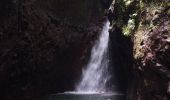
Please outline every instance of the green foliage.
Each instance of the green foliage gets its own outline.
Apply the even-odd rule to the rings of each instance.
[[[133,2],[135,1],[133,0],[124,0],[124,2],[127,8],[127,6],[128,6]]]
[[[131,36],[131,34],[135,27],[135,20],[133,19],[129,19],[128,22],[129,23],[122,28],[123,32],[124,35],[127,36]]]

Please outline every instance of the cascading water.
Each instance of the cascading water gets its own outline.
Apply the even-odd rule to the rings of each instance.
[[[113,91],[112,92],[108,91],[107,86],[109,82],[107,82],[111,79],[111,75],[109,73],[108,68],[109,64],[108,53],[109,32],[108,33],[109,27],[109,21],[106,21],[104,25],[103,29],[99,37],[98,41],[96,41],[96,42],[93,48],[92,47],[91,55],[90,59],[87,65],[86,69],[83,70],[82,78],[76,88],[76,91],[68,91],[63,93],[59,93],[54,95],[52,95],[47,99],[50,100],[90,100],[126,100],[126,96],[124,94]],[[111,88],[110,85],[109,88]],[[113,79],[113,76],[112,77]]]
[[[107,87],[106,85],[109,79],[110,79],[110,75],[108,71],[108,61],[109,63],[108,55],[108,51],[109,33],[109,21],[106,21],[104,25],[103,29],[99,37],[99,40],[97,41],[96,42],[93,48],[92,47],[91,55],[90,59],[85,70],[83,70],[82,80],[79,83],[76,88],[76,91],[79,92],[105,92],[107,91]]]

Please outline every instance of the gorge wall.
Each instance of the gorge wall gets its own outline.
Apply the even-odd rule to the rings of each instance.
[[[79,77],[81,73],[82,66],[87,62],[91,49],[93,42],[97,38],[98,34],[101,30],[103,21],[102,19],[104,12],[104,8],[108,6],[104,6],[101,0],[37,0],[7,0],[3,1],[0,1],[0,49],[0,100],[33,100],[37,98],[48,94],[73,90],[75,82]]]
[[[169,0],[116,0],[115,6],[114,17],[112,17],[113,21],[112,29],[109,33],[114,37],[110,40],[119,42],[113,38],[119,34],[122,39],[119,45],[119,49],[124,51],[117,51],[125,54],[122,58],[126,61],[120,60],[118,61],[127,62],[131,61],[128,57],[132,57],[127,55],[128,54],[133,56],[132,60],[133,64],[134,65],[122,64],[122,66],[128,67],[129,71],[125,69],[125,73],[129,73],[128,79],[131,81],[127,81],[128,85],[127,92],[127,99],[130,100],[170,100],[170,87],[169,83],[170,77],[169,78],[170,72],[169,74],[170,68],[169,70],[170,58],[170,35],[169,31],[170,27],[169,19],[170,15],[170,10],[169,6],[170,2]],[[121,54],[116,57],[120,58]],[[128,40],[123,44],[126,39]],[[116,44],[111,45],[114,47]],[[122,71],[122,68],[118,69]],[[111,42],[114,43],[116,42]]]

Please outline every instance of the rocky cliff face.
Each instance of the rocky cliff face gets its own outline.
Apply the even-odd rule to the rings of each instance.
[[[120,45],[120,47],[124,47],[123,52],[124,52],[130,48],[132,48],[130,50],[133,50],[133,55],[134,61],[133,67],[131,67],[127,65],[125,69],[129,69],[131,70],[128,72],[133,74],[129,74],[129,86],[127,90],[127,96],[128,100],[168,100],[170,99],[169,84],[170,76],[169,78],[170,72],[169,74],[170,68],[169,70],[170,58],[170,35],[169,31],[170,27],[169,18],[170,15],[169,10],[170,12],[169,5],[169,0],[117,0],[115,4],[115,10],[113,20],[113,27],[111,31],[112,36],[116,36],[115,35],[118,29],[120,34],[124,34],[120,37],[124,38],[126,37],[130,39],[123,45],[127,45],[126,47]],[[133,43],[133,48],[128,46],[131,42],[130,41],[134,42]],[[123,66],[122,68],[119,69],[123,69]]]
[[[56,0],[7,0],[3,1],[0,1],[0,22],[1,20],[0,29],[0,94],[0,100],[32,100],[43,95],[50,93],[62,92],[66,90],[73,90],[74,84],[81,72],[81,68],[86,62],[92,45],[98,34],[101,30],[102,22],[101,17],[104,11],[102,3],[98,0]]]
[[[170,33],[169,28],[170,30],[170,24],[169,19],[170,15],[169,11],[170,11],[168,2],[167,0],[159,2],[159,1],[154,2],[152,1],[147,1],[143,2],[145,8],[142,9],[141,14],[139,25],[133,37],[134,37],[134,44],[135,42],[134,49],[134,55],[135,61],[134,68],[135,76],[134,80],[135,86],[136,89],[134,89],[136,93],[135,95],[136,99],[145,100],[169,100],[170,98],[169,90],[170,72],[169,74],[170,68]]]

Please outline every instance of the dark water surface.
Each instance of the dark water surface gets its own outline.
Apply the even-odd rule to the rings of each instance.
[[[126,100],[126,96],[125,95],[111,94],[104,93],[92,94],[76,94],[68,93],[65,93],[61,94],[57,94],[48,96],[45,100]]]

